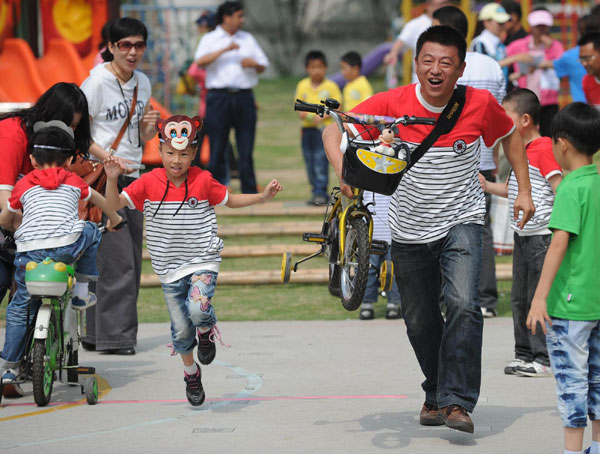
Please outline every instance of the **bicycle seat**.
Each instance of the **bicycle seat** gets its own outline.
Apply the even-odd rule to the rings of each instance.
[[[61,262],[56,262],[50,258],[46,258],[41,262],[37,263],[32,261],[27,263],[25,279],[27,289],[31,296],[40,297],[55,297],[62,296],[74,283],[74,272],[73,267]]]

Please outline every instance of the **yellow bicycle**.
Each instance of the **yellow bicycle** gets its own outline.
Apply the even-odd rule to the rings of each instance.
[[[384,241],[373,240],[373,221],[369,207],[375,203],[363,200],[364,189],[390,195],[396,188],[410,160],[410,148],[401,142],[395,144],[383,154],[379,146],[379,133],[384,129],[391,129],[397,133],[397,125],[422,124],[435,124],[435,119],[405,116],[397,118],[339,112],[339,101],[329,98],[318,105],[296,100],[295,110],[311,112],[321,116],[327,114],[333,118],[342,134],[342,148],[345,152],[343,174],[344,182],[352,186],[353,194],[352,200],[343,197],[338,186],[332,190],[320,233],[305,233],[302,240],[322,245],[318,251],[294,263],[291,252],[284,252],[281,269],[281,278],[284,283],[289,282],[292,271],[296,272],[301,263],[318,256],[325,256],[329,264],[329,291],[340,298],[344,308],[350,311],[356,310],[362,302],[366,288],[371,254],[387,255],[388,244]],[[383,263],[379,276],[382,289],[389,292],[393,281],[393,264],[388,260]],[[361,125],[364,129],[360,137],[350,137],[343,123]],[[377,137],[373,137],[372,131],[377,131]]]

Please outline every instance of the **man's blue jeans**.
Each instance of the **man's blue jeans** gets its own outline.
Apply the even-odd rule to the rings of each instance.
[[[26,339],[28,307],[29,307],[29,321],[33,321],[41,302],[30,298],[25,282],[25,266],[30,261],[40,262],[48,257],[54,260],[69,264],[76,263],[76,278],[82,282],[93,280],[98,276],[96,265],[96,254],[101,238],[101,234],[94,223],[86,222],[84,229],[76,242],[66,246],[56,248],[35,250],[24,252],[17,252],[15,260],[15,280],[17,284],[17,289],[6,310],[6,323],[5,342],[0,357],[10,368],[17,365],[24,353]]]
[[[479,303],[478,288],[482,257],[482,226],[475,224],[463,224],[452,227],[445,238],[424,244],[402,244],[393,242],[392,251],[395,273],[401,296],[403,316],[407,327],[407,333],[425,378],[422,387],[426,395],[426,402],[441,407],[457,404],[472,412],[479,397],[481,378],[481,355],[483,320]],[[441,293],[446,306],[446,321],[440,312],[440,297]]]

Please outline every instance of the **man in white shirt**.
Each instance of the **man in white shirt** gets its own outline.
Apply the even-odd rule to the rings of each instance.
[[[207,89],[205,126],[210,142],[210,155],[209,170],[220,183],[227,184],[229,179],[229,164],[226,150],[230,129],[234,128],[237,148],[239,157],[238,164],[242,193],[255,193],[257,189],[252,153],[254,144],[257,114],[252,88],[258,83],[258,75],[264,71],[270,62],[253,36],[241,30],[244,20],[242,5],[238,2],[227,1],[219,6],[217,13],[217,26],[215,30],[204,35],[199,44],[194,57],[197,66],[206,68],[206,85]]]
[[[462,76],[458,79],[457,83],[481,89],[486,89],[501,103],[506,94],[506,85],[503,72],[499,64],[490,56],[475,52],[466,52],[466,66]],[[493,236],[490,213],[491,205],[491,194],[485,194],[486,210],[485,221],[483,231],[483,257],[479,287],[479,294],[481,309],[485,318],[495,317],[498,298],[495,268],[495,253],[493,243]],[[454,27],[466,38],[468,27],[468,22],[466,16],[459,8],[452,6],[445,6],[433,12],[433,25],[448,25]],[[494,157],[494,150],[488,147],[480,139],[480,173],[489,181],[495,181],[496,161]]]
[[[448,3],[448,0],[426,0],[426,8],[424,13],[406,23],[395,41],[392,48],[389,53],[385,55],[383,63],[394,66],[398,63],[398,56],[408,50],[412,51],[414,57],[417,41],[420,34],[432,25],[432,15],[437,9]],[[413,63],[412,83],[418,82]]]

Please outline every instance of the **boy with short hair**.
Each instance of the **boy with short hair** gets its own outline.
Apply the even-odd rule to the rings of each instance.
[[[553,234],[527,320],[527,326],[535,334],[539,329],[538,322],[547,337],[547,347],[557,387],[558,407],[564,427],[564,453],[582,453],[584,431],[588,415],[592,423],[592,446],[585,453],[600,454],[600,280],[597,273],[600,268],[600,244],[597,239],[600,228],[600,175],[592,160],[600,142],[600,113],[584,103],[571,103],[556,114],[550,127],[554,154],[558,163],[569,172],[558,188],[549,226]]]
[[[504,374],[537,377],[550,376],[550,364],[544,334],[539,331],[535,334],[530,333],[526,326],[526,320],[551,238],[551,232],[548,227],[556,189],[562,178],[562,171],[552,152],[552,142],[550,138],[541,136],[538,129],[540,103],[535,93],[527,89],[514,89],[504,99],[502,104],[508,116],[512,118],[526,148],[533,199],[536,209],[533,217],[521,230],[517,226],[518,219],[511,219],[511,227],[514,231],[513,278],[511,293],[511,304],[514,327],[515,357],[504,369]],[[493,183],[480,178],[485,192],[508,198],[512,207],[518,191],[515,175],[511,172],[507,183]]]
[[[221,205],[237,208],[271,200],[282,188],[276,179],[272,180],[260,194],[230,194],[227,188],[212,177],[210,173],[195,166],[190,167],[198,148],[197,134],[202,124],[200,117],[191,118],[177,115],[156,123],[160,140],[159,152],[163,166],[145,174],[118,193],[117,180],[121,170],[117,162],[111,158],[104,162],[107,175],[107,189],[106,194],[109,206],[115,210],[126,207],[143,211],[146,220],[147,244],[154,270],[160,279],[171,321],[171,333],[173,354],[178,353],[182,356],[187,399],[193,407],[201,405],[205,399],[200,368],[193,358],[194,347],[198,344],[197,356],[201,364],[208,365],[214,360],[216,352],[215,339],[221,338],[216,325],[217,320],[211,300],[214,293],[221,260],[220,253],[224,243],[217,235],[217,222],[214,206]]]
[[[5,396],[17,397],[21,395],[18,368],[25,349],[28,314],[34,317],[41,301],[31,299],[25,283],[26,264],[31,261],[40,262],[48,257],[54,260],[76,265],[76,281],[71,302],[72,307],[79,310],[87,309],[96,303],[96,296],[88,291],[88,282],[97,280],[96,255],[101,237],[98,227],[94,223],[80,220],[78,214],[78,200],[89,200],[104,211],[109,218],[109,225],[117,226],[123,220],[116,212],[109,209],[103,196],[92,189],[78,176],[67,169],[76,153],[76,147],[73,130],[61,121],[53,120],[49,122],[38,122],[33,125],[33,134],[30,142],[31,150],[30,158],[34,169],[17,182],[8,201],[7,209],[0,212],[0,225],[10,229],[15,222],[19,223],[19,210],[24,214],[14,236],[17,249],[15,259],[15,278],[17,289],[7,308],[7,326],[4,344],[0,360],[0,370]]]
[[[361,75],[362,61],[361,55],[354,51],[350,51],[341,57],[341,71],[342,75],[347,82],[343,89],[343,111],[351,111],[354,107],[373,95],[373,88],[365,76]]]
[[[303,154],[309,181],[312,188],[312,194],[307,203],[313,205],[326,205],[328,201],[328,183],[329,163],[323,147],[322,136],[322,129],[333,121],[328,117],[321,117],[313,113],[303,112],[298,112],[299,116],[302,121],[301,137]],[[308,51],[305,57],[305,66],[308,76],[298,83],[294,97],[310,103],[317,103],[328,98],[333,98],[341,102],[342,98],[340,90],[336,83],[326,78],[327,61],[324,53],[318,50]]]

